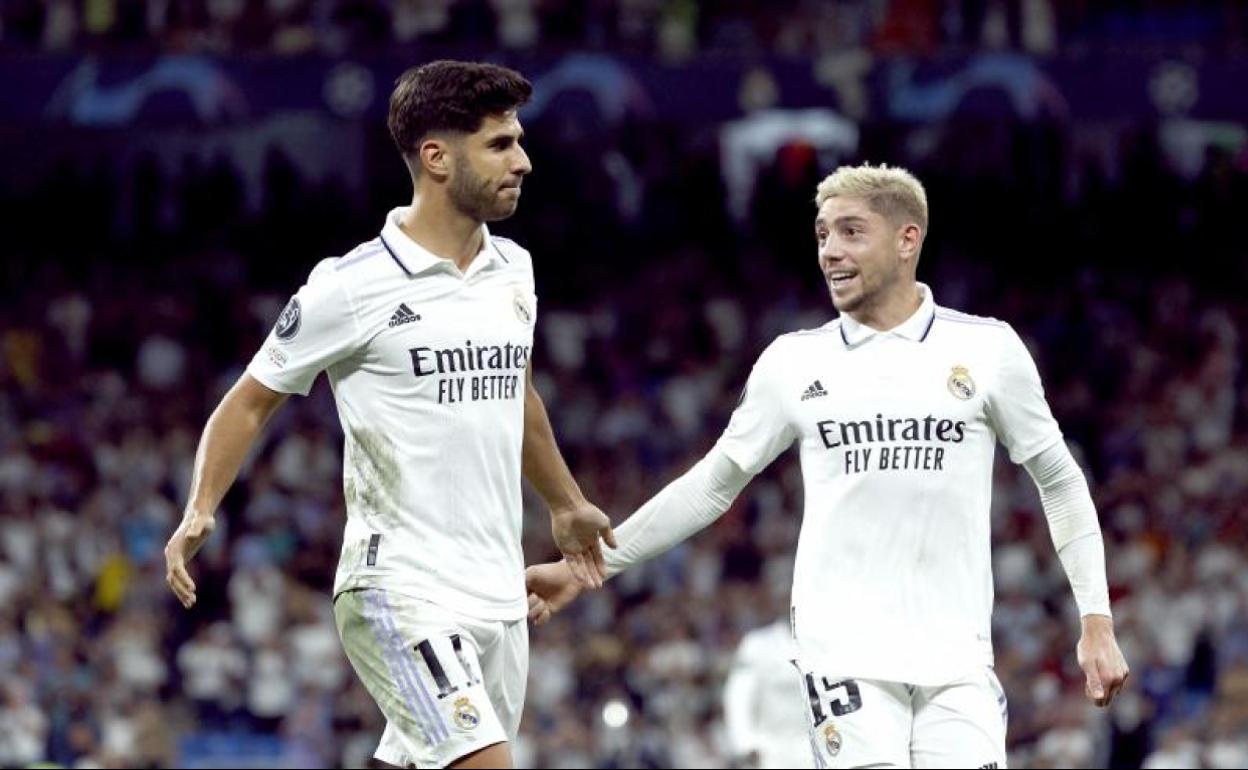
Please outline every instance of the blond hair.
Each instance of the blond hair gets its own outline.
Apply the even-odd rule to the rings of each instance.
[[[829,199],[835,197],[849,197],[861,199],[875,212],[897,224],[915,222],[926,235],[928,224],[928,207],[926,193],[918,179],[907,170],[882,164],[878,166],[865,164],[858,166],[841,166],[819,183],[815,203],[819,208]]]

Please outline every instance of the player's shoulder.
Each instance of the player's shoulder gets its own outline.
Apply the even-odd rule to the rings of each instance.
[[[490,234],[489,238],[490,246],[503,260],[505,264],[517,269],[532,271],[532,260],[530,252],[512,239],[502,236]]]
[[[353,276],[358,276],[366,271],[364,266],[377,262],[377,258],[385,254],[385,248],[378,237],[358,245],[343,255],[324,258],[317,262],[309,273],[306,282],[309,286],[340,283]]]
[[[753,628],[743,636],[743,641],[747,640],[753,643],[768,646],[776,645],[777,641],[783,642],[788,640],[791,636],[787,618]]]
[[[971,314],[936,304],[934,312],[934,321],[949,326],[953,329],[959,329],[959,327],[971,327],[961,331],[969,331],[974,330],[989,333],[1012,333],[1012,327],[1006,322],[994,317]]]
[[[754,376],[764,376],[770,379],[783,379],[798,368],[798,363],[827,353],[830,341],[839,340],[839,319],[812,329],[804,329],[780,334],[767,345],[759,355],[753,366]]]
[[[744,659],[769,659],[778,657],[793,643],[787,620],[777,622],[752,629],[743,636],[739,645],[740,656]]]
[[[314,269],[309,279],[310,281],[318,278],[338,281],[343,283],[355,280],[368,280],[378,268],[394,267],[393,261],[389,259],[387,247],[379,236],[361,243],[343,255],[322,260]]]
[[[824,348],[830,340],[841,340],[841,321],[838,317],[818,327],[796,330],[778,335],[763,353],[775,355],[803,355],[813,348]]]
[[[946,341],[960,348],[973,348],[997,357],[1014,358],[1021,356],[1030,356],[1026,345],[1017,331],[1007,322],[993,317],[970,314],[937,305],[933,326],[933,338]]]
[[[765,653],[768,648],[769,640],[763,630],[757,628],[749,631],[742,636],[736,651],[736,661],[741,664],[751,664],[765,657]]]

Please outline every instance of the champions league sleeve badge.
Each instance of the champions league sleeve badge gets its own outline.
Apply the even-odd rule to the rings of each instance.
[[[970,376],[969,371],[966,367],[959,365],[952,366],[952,372],[947,381],[947,386],[952,395],[961,400],[969,400],[975,395],[976,389],[974,380]]]
[[[298,333],[301,323],[301,305],[296,297],[292,297],[280,314],[276,322],[274,329],[275,336],[282,341],[287,341],[291,339]]]

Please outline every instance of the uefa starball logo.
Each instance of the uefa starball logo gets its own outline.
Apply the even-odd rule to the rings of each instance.
[[[297,298],[292,297],[279,316],[274,328],[274,333],[278,340],[287,341],[291,339],[298,333],[301,323],[301,306]]]

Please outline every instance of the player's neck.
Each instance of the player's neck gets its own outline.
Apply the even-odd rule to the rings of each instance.
[[[848,314],[857,322],[877,331],[889,331],[900,325],[910,318],[922,304],[923,294],[917,282],[912,281],[900,285],[877,301]]]
[[[435,256],[451,260],[461,271],[465,271],[482,248],[483,231],[482,223],[467,216],[450,204],[444,196],[430,195],[415,195],[407,211],[399,223],[400,229],[410,238]]]

